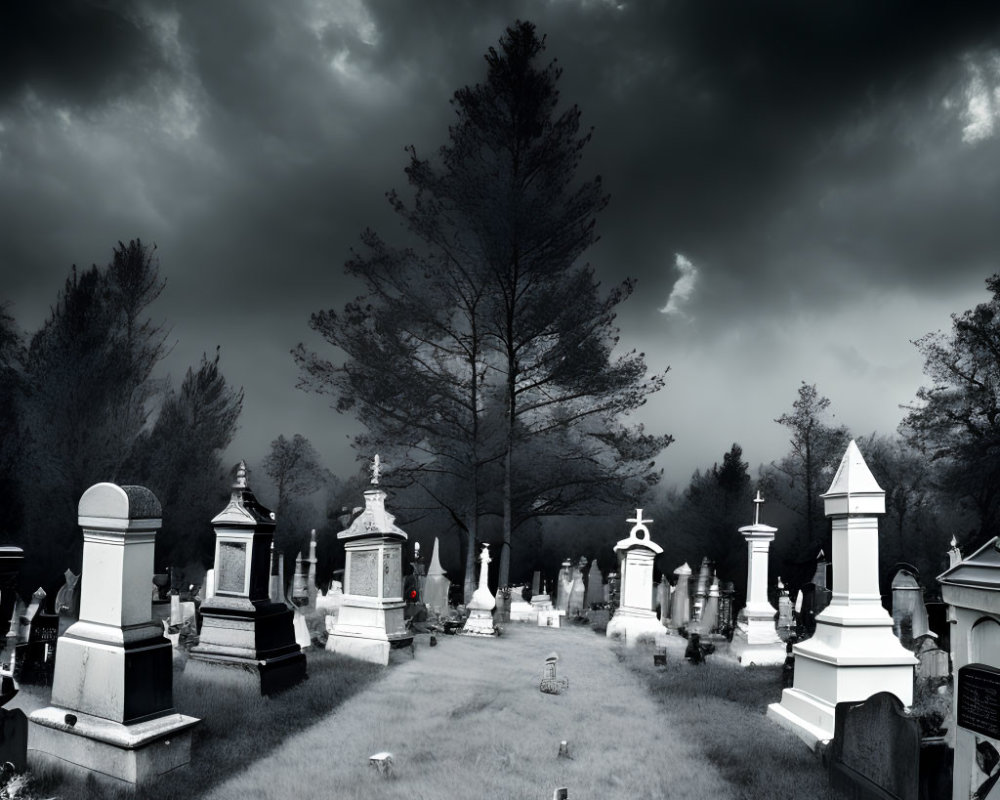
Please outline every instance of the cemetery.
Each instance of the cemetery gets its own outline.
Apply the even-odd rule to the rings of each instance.
[[[808,585],[814,597],[824,589],[831,564],[833,591],[822,605],[793,604],[779,578],[769,587],[768,553],[780,530],[761,521],[762,493],[753,498],[752,524],[738,528],[747,545],[747,598],[740,612],[706,556],[694,581],[687,563],[653,577],[663,529],[638,508],[625,522],[629,534],[610,547],[618,566],[604,577],[595,559],[564,560],[548,595],[537,572],[530,586],[491,587],[489,543],[479,551],[476,588],[468,604],[450,605],[436,541],[429,568],[394,521],[376,455],[363,501],[340,534],[346,558],[343,586],[316,587],[315,546],[285,579],[283,557],[273,547],[274,514],[256,500],[243,463],[237,465],[229,503],[211,521],[217,539],[212,573],[192,603],[173,593],[163,602],[152,556],[163,509],[146,487],[98,483],[80,497],[78,523],[83,539],[83,573],[68,572],[58,594],[37,590],[26,604],[15,588],[27,554],[17,546],[0,547],[0,608],[10,621],[3,654],[2,736],[9,797],[284,797],[272,784],[337,786],[336,797],[462,797],[456,787],[475,787],[476,796],[540,797],[597,793],[607,797],[886,797],[922,800],[992,797],[1000,766],[1000,547],[993,541],[965,558],[953,542],[940,583],[947,614],[930,613],[914,566],[896,565],[887,609],[879,592],[878,538],[885,493],[852,440],[822,500],[833,530],[831,560],[820,553]],[[337,759],[316,758],[333,735],[337,740]]]

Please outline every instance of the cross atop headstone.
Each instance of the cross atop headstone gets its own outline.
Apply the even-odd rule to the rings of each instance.
[[[627,519],[626,522],[635,523],[634,527],[631,530],[629,536],[634,538],[647,539],[649,534],[646,524],[654,521],[651,519],[642,519],[642,509],[636,509],[636,514],[634,518]],[[637,535],[640,531],[644,535],[640,536]]]
[[[761,495],[760,490],[758,489],[755,497],[752,502],[753,502],[755,507],[754,512],[754,525],[759,525],[759,518],[760,506],[765,502]]]
[[[379,455],[377,453],[373,459],[371,466],[372,477],[371,480],[371,484],[376,486],[379,484],[379,480],[381,473],[381,464]]]

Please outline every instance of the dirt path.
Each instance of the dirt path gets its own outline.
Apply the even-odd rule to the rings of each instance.
[[[737,792],[691,746],[682,731],[672,730],[640,681],[620,664],[607,639],[584,628],[549,629],[512,624],[501,639],[438,636],[439,646],[430,648],[426,636],[418,637],[417,657],[392,663],[385,677],[320,721],[288,740],[269,757],[259,761],[206,796],[212,800],[286,799],[290,797],[344,798],[398,798],[402,800],[449,800],[453,798],[548,800],[556,787],[566,786],[572,799],[635,800],[669,797],[673,800],[735,797]],[[559,654],[558,674],[569,679],[569,689],[556,697],[538,691],[545,658],[552,650]],[[384,750],[394,754],[394,775],[390,780],[380,776],[368,765],[369,756]],[[557,756],[561,740],[568,741],[571,759]]]

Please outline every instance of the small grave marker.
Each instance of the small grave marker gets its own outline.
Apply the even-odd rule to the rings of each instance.
[[[369,757],[369,765],[380,775],[386,777],[391,777],[393,773],[393,756],[391,752],[384,751],[375,754]]]
[[[558,660],[558,656],[554,651],[546,658],[546,662],[543,671],[543,676],[540,685],[540,691],[544,693],[553,694],[560,694],[562,690],[567,689],[569,684],[568,678],[561,678],[557,677],[556,664]]]

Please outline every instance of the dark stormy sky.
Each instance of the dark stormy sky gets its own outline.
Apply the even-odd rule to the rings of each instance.
[[[924,377],[912,339],[950,325],[949,315],[987,298],[983,279],[1000,268],[1000,3],[848,2],[612,2],[576,0],[488,2],[336,0],[107,2],[14,0],[0,10],[0,296],[24,330],[38,329],[72,264],[107,263],[115,241],[138,237],[156,243],[167,287],[152,312],[172,325],[173,352],[165,366],[177,384],[185,368],[221,344],[224,375],[247,392],[241,427],[229,456],[257,461],[278,433],[309,436],[335,471],[351,469],[354,423],[295,387],[297,371],[288,351],[300,341],[323,346],[306,325],[310,312],[340,306],[360,289],[343,277],[342,266],[366,225],[393,241],[403,234],[383,195],[393,187],[405,190],[405,144],[429,156],[446,140],[453,90],[484,78],[483,54],[516,18],[533,20],[563,68],[562,98],[581,107],[584,124],[595,128],[581,175],[601,174],[613,199],[599,221],[601,240],[587,255],[606,285],[634,275],[639,287],[619,313],[622,347],[644,350],[652,367],[672,366],[666,388],[636,416],[651,429],[677,438],[660,459],[669,481],[683,481],[739,441],[752,465],[782,456],[788,439],[773,419],[790,408],[801,379],[815,384],[854,433],[892,432]]]

